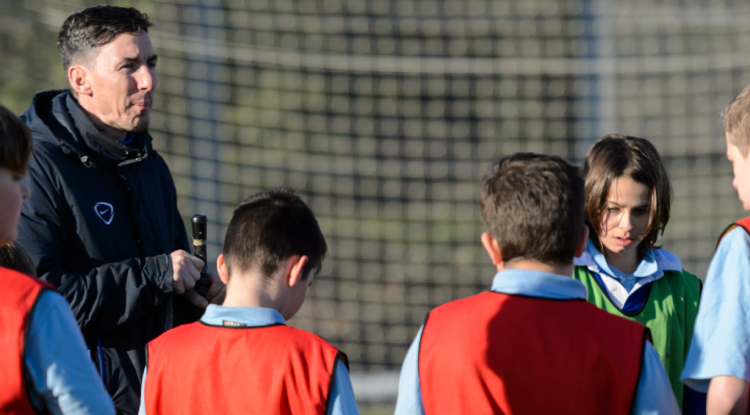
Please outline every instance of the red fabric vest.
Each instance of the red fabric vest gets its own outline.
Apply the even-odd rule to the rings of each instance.
[[[3,353],[0,362],[0,414],[35,414],[28,397],[24,366],[25,347],[33,310],[42,290],[48,288],[46,284],[24,274],[4,268],[0,268],[0,349]]]
[[[743,227],[747,233],[750,234],[750,217],[747,217],[732,224],[723,231],[717,243],[717,248],[724,236],[729,232],[738,226]]]
[[[232,327],[210,326],[198,322],[171,329],[148,344],[148,368],[144,392],[146,409],[149,415],[170,414],[218,414],[225,415],[254,413],[261,414],[325,414],[338,360],[346,361],[346,356],[323,339],[311,333],[284,325],[257,327]]]
[[[634,401],[642,360],[643,349],[648,331],[644,326],[610,314],[583,300],[555,300],[486,292],[468,298],[447,303],[430,312],[422,333],[419,356],[419,372],[422,395],[426,414],[628,414]]]

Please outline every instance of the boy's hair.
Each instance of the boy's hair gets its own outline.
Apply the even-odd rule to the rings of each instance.
[[[730,135],[730,143],[737,147],[743,157],[747,157],[750,149],[750,85],[738,93],[723,113],[724,128]]]
[[[244,271],[256,268],[266,277],[271,277],[285,262],[292,255],[306,255],[309,259],[303,270],[303,279],[312,270],[320,271],[323,259],[327,251],[327,245],[319,226],[311,210],[293,190],[288,188],[280,188],[254,194],[242,203],[234,212],[233,217],[228,227],[223,248],[228,276],[233,270]]]
[[[0,247],[0,267],[2,267],[17,271],[36,278],[36,269],[34,263],[25,249],[20,245],[14,242],[12,242]]]
[[[145,14],[132,7],[121,7],[105,5],[99,5],[86,8],[72,14],[66,19],[60,30],[58,38],[58,49],[61,55],[63,69],[66,71],[75,61],[82,58],[84,61],[90,58],[90,52],[113,41],[115,37],[123,33],[132,34],[138,34],[141,30],[147,33],[148,29],[152,25]]]
[[[504,263],[517,258],[533,259],[547,264],[568,264],[572,262],[584,222],[584,185],[578,169],[559,157],[526,153],[518,153],[497,159],[483,179],[480,197],[482,218],[490,234],[498,241]]]
[[[0,104],[0,166],[14,172],[25,172],[28,159],[32,150],[32,144],[33,142],[30,131],[26,125],[8,109]]]
[[[606,211],[609,193],[614,181],[621,177],[628,177],[648,187],[650,194],[650,220],[643,239],[637,248],[641,254],[654,247],[660,228],[662,234],[669,220],[672,190],[668,172],[655,147],[646,139],[616,134],[609,134],[597,141],[589,150],[584,160],[582,169],[585,179],[587,224],[590,228],[590,238],[601,247],[597,236],[602,233],[602,218]]]

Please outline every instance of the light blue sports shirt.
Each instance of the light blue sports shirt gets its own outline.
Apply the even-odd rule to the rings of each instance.
[[[554,299],[586,299],[587,293],[585,286],[580,282],[569,277],[531,270],[520,270],[510,269],[497,273],[493,280],[492,291],[508,294],[524,295]],[[644,353],[643,364],[638,386],[634,413],[642,415],[649,414],[679,414],[679,409],[666,373],[653,346],[647,342]],[[421,391],[418,367],[419,345],[423,327],[421,327],[406,356],[400,377],[398,396],[395,415],[425,414]]]
[[[272,324],[286,324],[284,317],[276,310],[267,308],[255,307],[225,307],[217,305],[208,305],[201,321],[207,324],[221,326],[223,325],[223,319],[243,323],[247,326],[264,326]],[[328,415],[359,415],[348,371],[344,364],[337,364],[334,383],[329,400]],[[143,388],[146,381],[147,367],[144,371],[141,392],[141,401],[139,415],[146,415]]]
[[[62,296],[52,291],[42,291],[31,316],[31,322],[26,345],[24,362],[31,381],[28,394],[33,406],[38,409],[45,408],[53,415],[106,415],[115,413],[114,406],[100,379],[95,367],[87,353],[87,349],[82,335],[68,304]]]
[[[710,381],[714,376],[731,376],[750,381],[750,319],[747,314],[750,309],[750,237],[744,229],[738,227],[727,233],[721,241],[709,267],[703,289],[690,348],[682,374],[682,382],[696,391],[707,392]]]

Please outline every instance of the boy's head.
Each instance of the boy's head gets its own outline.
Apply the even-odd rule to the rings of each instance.
[[[666,166],[654,146],[646,139],[618,134],[609,134],[597,141],[589,150],[584,160],[582,173],[585,177],[586,206],[587,222],[591,231],[590,237],[603,250],[620,253],[625,250],[643,253],[654,247],[659,231],[663,232],[669,220],[672,194],[671,184]],[[630,245],[623,247],[617,239],[622,236],[623,228],[631,239]]]
[[[750,86],[747,86],[737,95],[726,109],[723,115],[726,141],[727,145],[727,157],[733,165],[734,177],[733,185],[738,192],[739,197],[743,204],[745,210],[750,211],[750,158],[748,155],[750,148]]]
[[[507,264],[516,259],[528,259],[551,265],[570,265],[582,244],[580,238],[585,237],[584,216],[584,184],[577,168],[558,157],[528,153],[517,153],[496,160],[483,179],[480,197],[482,218],[489,233],[497,242],[502,258],[502,263]]]
[[[20,272],[33,277],[36,277],[36,271],[34,263],[25,249],[20,245],[13,242],[0,247],[0,267],[2,267]]]
[[[219,273],[228,280],[240,274],[250,274],[267,282],[283,279],[288,285],[297,285],[297,280],[305,287],[301,294],[300,307],[312,278],[320,269],[327,250],[327,245],[317,221],[309,207],[297,196],[295,191],[287,188],[281,188],[252,195],[237,208],[228,227],[223,249],[223,258],[219,259]],[[300,274],[289,284],[290,272]],[[293,310],[289,314],[293,315],[297,310]]]
[[[0,104],[0,246],[14,241],[17,236],[17,226],[19,222],[24,199],[28,197],[30,192],[23,179],[26,171],[26,166],[32,147],[32,139],[28,128],[11,112]]]

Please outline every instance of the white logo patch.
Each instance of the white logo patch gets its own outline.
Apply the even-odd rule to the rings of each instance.
[[[110,203],[104,202],[97,202],[94,207],[95,212],[100,219],[107,225],[110,225],[114,217],[114,211],[113,207]]]

